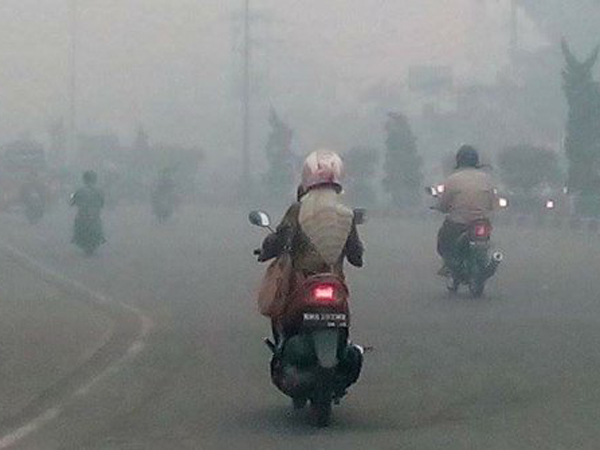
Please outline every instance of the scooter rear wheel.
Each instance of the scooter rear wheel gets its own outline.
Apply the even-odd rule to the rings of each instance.
[[[332,408],[332,400],[330,399],[322,398],[317,400],[313,400],[311,404],[311,408],[314,415],[315,422],[318,427],[324,428],[329,426],[331,422]]]

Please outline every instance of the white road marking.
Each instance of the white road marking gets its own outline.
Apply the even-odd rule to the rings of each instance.
[[[7,449],[14,445],[27,436],[43,427],[45,425],[57,417],[61,413],[61,408],[55,407],[47,410],[39,416],[22,426],[0,438],[0,449]]]
[[[83,293],[90,298],[92,302],[99,304],[111,304],[129,311],[135,315],[141,323],[141,328],[137,336],[122,356],[74,392],[72,397],[85,395],[102,379],[116,372],[123,363],[139,354],[145,346],[145,340],[150,332],[154,325],[153,320],[136,307],[115,301],[104,295],[90,289],[80,282],[70,279],[47,267],[43,264],[17,249],[2,242],[0,246],[42,275],[42,278],[51,278],[78,291]],[[46,410],[32,420],[0,437],[0,450],[9,448],[17,444],[28,436],[38,431],[59,416],[62,410],[59,404]],[[112,335],[113,326],[109,329]],[[89,360],[93,353],[88,355]]]

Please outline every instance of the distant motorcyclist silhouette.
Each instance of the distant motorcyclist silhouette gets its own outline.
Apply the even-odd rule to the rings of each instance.
[[[77,214],[74,221],[73,236],[72,242],[82,249],[86,255],[91,255],[102,244],[106,242],[104,235],[100,214],[104,204],[104,196],[101,190],[96,186],[97,182],[97,176],[95,172],[91,171],[86,171],[83,175],[84,186],[76,191],[71,197],[70,205],[77,207]]]
[[[46,207],[46,190],[44,185],[38,178],[37,174],[33,174],[29,178],[22,186],[19,193],[20,201],[23,206],[25,215],[30,224],[37,224],[43,217]]]
[[[175,182],[171,173],[168,169],[164,169],[160,173],[151,194],[152,209],[155,216],[159,222],[164,222],[173,214],[177,198],[176,197],[176,187]]]

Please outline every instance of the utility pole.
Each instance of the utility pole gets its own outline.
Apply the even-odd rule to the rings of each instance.
[[[77,147],[77,57],[78,43],[78,9],[77,0],[69,0],[70,42],[69,69],[69,123],[66,160],[67,164],[73,163],[76,157]]]
[[[250,0],[244,0],[244,37],[243,60],[243,87],[242,110],[243,120],[242,141],[242,162],[241,185],[242,191],[246,190],[245,192],[251,188],[250,159],[250,88],[251,90],[250,81],[251,49],[250,16]]]
[[[519,47],[519,33],[518,24],[519,20],[518,13],[519,15],[517,0],[510,0],[510,47],[510,51],[511,57],[515,57]]]

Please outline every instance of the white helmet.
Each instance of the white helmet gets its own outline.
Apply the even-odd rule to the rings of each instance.
[[[303,166],[302,177],[302,186],[305,193],[313,187],[330,185],[336,187],[339,191],[342,188],[341,183],[344,173],[344,168],[343,161],[337,153],[329,150],[322,149],[311,153],[306,159]]]

